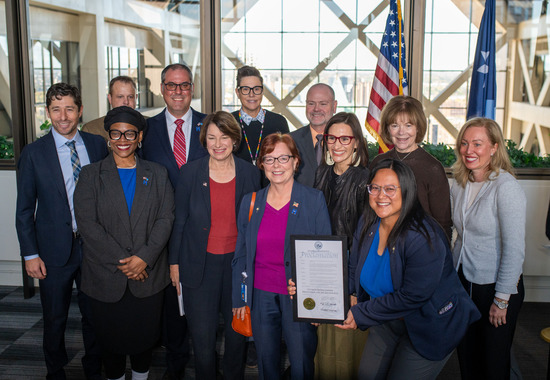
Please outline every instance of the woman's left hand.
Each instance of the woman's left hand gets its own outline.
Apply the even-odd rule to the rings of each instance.
[[[500,309],[494,304],[492,304],[490,308],[489,315],[489,321],[493,326],[497,328],[502,325],[506,324],[506,319],[507,309]]]
[[[296,284],[291,280],[293,279],[289,279],[287,288],[291,299],[293,299],[293,295],[297,294],[296,293]]]
[[[147,265],[142,259],[134,255],[132,256],[118,261],[122,264],[116,267],[125,275],[130,279],[137,279],[140,274],[144,271]]]
[[[347,329],[353,329],[353,330],[357,329],[357,325],[355,321],[352,313],[349,309],[347,317],[343,324],[335,324],[336,327],[346,330]]]

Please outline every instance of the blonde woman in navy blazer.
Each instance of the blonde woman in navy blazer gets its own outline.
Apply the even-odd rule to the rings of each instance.
[[[244,375],[244,337],[234,331],[231,326],[232,315],[231,294],[231,262],[234,255],[237,232],[236,218],[243,195],[260,189],[260,171],[250,163],[238,158],[233,154],[239,145],[241,137],[240,129],[233,116],[223,110],[205,117],[199,139],[210,155],[182,166],[176,191],[176,217],[170,242],[169,257],[172,285],[176,287],[178,294],[183,293],[184,306],[194,351],[196,379],[216,379],[216,334],[219,324],[219,314],[223,314],[225,325],[225,351],[222,365],[224,379],[241,379]],[[234,231],[223,230],[233,224]],[[220,215],[223,209],[231,215]]]
[[[459,133],[455,149],[458,158],[453,168],[454,179],[451,189],[451,196],[453,211],[453,221],[457,234],[453,252],[455,264],[464,286],[482,314],[481,320],[471,326],[458,350],[462,379],[507,379],[510,375],[510,352],[517,320],[524,296],[524,289],[522,277],[522,267],[525,255],[526,206],[525,194],[512,173],[513,169],[509,159],[501,129],[494,120],[482,118],[468,120]]]
[[[280,346],[281,336],[285,339],[290,359],[292,379],[312,379],[314,370],[314,357],[317,345],[317,338],[315,327],[309,323],[301,322],[294,322],[292,305],[287,288],[288,281],[291,277],[290,236],[299,234],[314,235],[331,235],[330,220],[324,196],[320,191],[297,183],[294,179],[294,174],[300,163],[300,157],[292,136],[278,133],[268,136],[263,142],[260,150],[259,163],[271,185],[257,193],[250,222],[249,217],[251,194],[246,195],[241,204],[238,219],[239,234],[233,264],[233,313],[242,317],[246,304],[251,308],[252,328],[258,356],[259,379],[280,379]],[[247,296],[241,299],[241,283],[247,287]]]

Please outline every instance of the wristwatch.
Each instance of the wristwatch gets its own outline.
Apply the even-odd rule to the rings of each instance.
[[[508,302],[506,301],[501,301],[494,297],[493,302],[498,308],[502,310],[507,309],[508,305]]]

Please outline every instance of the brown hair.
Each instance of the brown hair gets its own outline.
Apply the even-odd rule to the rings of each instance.
[[[132,85],[134,89],[135,92],[136,88],[137,90],[135,81],[130,77],[128,76],[119,76],[112,78],[109,84],[109,94],[112,95],[112,90],[115,83],[119,82]]]
[[[485,177],[486,181],[493,171],[498,175],[501,169],[513,175],[514,175],[513,167],[509,158],[501,128],[494,120],[479,117],[468,120],[463,126],[458,134],[455,146],[455,152],[457,159],[455,163],[452,167],[453,171],[453,176],[459,185],[465,187],[468,181],[473,181],[472,171],[466,167],[461,158],[460,151],[461,143],[466,130],[470,127],[483,127],[492,145],[498,144],[496,151],[491,157]]]
[[[247,77],[255,77],[259,78],[261,84],[263,85],[263,79],[258,69],[252,66],[243,66],[238,69],[237,74],[237,87],[239,87],[241,82],[242,78]]]
[[[423,107],[420,101],[410,96],[399,95],[392,98],[388,101],[381,112],[380,121],[380,135],[386,144],[393,144],[389,130],[389,126],[394,123],[399,115],[403,114],[407,116],[410,123],[416,126],[417,132],[415,142],[420,143],[423,139],[426,133],[427,127],[427,122]]]
[[[279,132],[268,135],[262,142],[257,163],[258,169],[264,170],[263,159],[266,155],[274,151],[275,147],[277,143],[282,143],[286,144],[295,160],[296,163],[295,167],[298,168],[301,163],[301,159],[298,150],[294,141],[292,137],[288,134],[282,134]]]
[[[201,127],[199,138],[200,143],[206,148],[206,137],[209,125],[212,124],[216,125],[222,133],[230,137],[234,144],[233,151],[234,152],[239,148],[242,136],[240,127],[233,115],[225,111],[218,111],[207,116],[206,116]]]

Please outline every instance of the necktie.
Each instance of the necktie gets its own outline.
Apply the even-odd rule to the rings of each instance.
[[[75,144],[75,140],[66,142],[67,147],[68,146],[71,151],[71,162],[73,173],[73,177],[75,185],[77,184],[79,176],[81,170],[81,166],[78,154],[76,150]]]
[[[186,163],[186,143],[185,136],[182,129],[182,126],[184,122],[182,119],[177,119],[175,122],[177,126],[174,136],[174,155],[179,168]]]
[[[317,163],[318,165],[321,163],[322,157],[322,151],[323,153],[322,144],[323,134],[317,134],[316,137],[317,141],[314,147],[315,152],[316,156]]]

